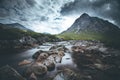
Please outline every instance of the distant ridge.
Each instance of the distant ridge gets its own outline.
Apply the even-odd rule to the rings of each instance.
[[[6,24],[0,23],[0,27],[1,26],[4,28],[15,28],[23,30],[28,30],[33,31],[29,29],[18,23]]]

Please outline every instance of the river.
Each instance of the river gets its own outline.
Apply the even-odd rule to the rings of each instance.
[[[68,48],[70,49],[72,45],[69,44],[71,43],[64,41],[63,42],[59,42],[55,43],[56,42],[52,43],[45,43],[42,45],[41,45],[38,47],[27,50],[21,51],[20,52],[14,51],[15,52],[11,51],[6,51],[6,53],[1,53],[0,51],[0,68],[2,66],[9,65],[14,68],[19,72],[21,73],[21,70],[19,66],[18,67],[18,63],[24,60],[33,60],[32,57],[32,55],[36,52],[40,50],[47,51],[54,45],[64,45]],[[65,64],[69,65],[73,65],[75,63],[73,61],[70,53],[65,53],[65,55],[62,59],[61,65],[67,65]]]

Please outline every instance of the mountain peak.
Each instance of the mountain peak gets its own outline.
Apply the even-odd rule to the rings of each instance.
[[[85,17],[90,17],[87,13],[83,13],[80,17],[80,18]]]
[[[103,33],[110,32],[111,30],[111,33],[114,29],[114,31],[118,31],[119,33],[120,29],[118,27],[111,23],[107,21],[97,17],[92,17],[87,14],[88,13],[84,13],[77,19],[76,19],[72,26],[65,31],[66,32],[72,32],[77,33],[86,32],[90,31],[88,32],[95,32],[99,33],[97,32]]]

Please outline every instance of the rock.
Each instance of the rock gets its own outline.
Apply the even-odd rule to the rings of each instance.
[[[21,76],[16,70],[11,67],[7,65],[8,66],[5,66],[1,68],[0,69],[0,80],[27,80]]]
[[[48,71],[51,71],[55,69],[55,63],[51,60],[47,59],[43,61],[42,64],[45,64],[43,65],[47,66]]]
[[[55,78],[52,80],[84,80],[82,79],[81,79],[79,73],[77,73],[70,69],[65,69],[63,70],[57,74]]]
[[[47,72],[47,67],[45,65],[38,63],[40,64],[35,63],[37,64],[34,64],[27,69],[26,74],[28,76],[29,76],[33,73],[37,76],[42,76],[46,74]]]
[[[61,63],[62,57],[56,54],[52,55],[50,55],[47,59],[54,61],[56,63]]]
[[[72,52],[77,53],[84,53],[84,51],[85,47],[79,46],[72,46],[71,48]]]
[[[92,80],[118,80],[120,79],[119,75],[120,77],[120,70],[119,65],[120,67],[119,63],[120,65],[120,55],[117,53],[112,52],[112,50],[109,51],[109,49],[103,46],[99,43],[99,44],[92,45],[86,48],[78,46],[74,46],[70,49],[72,49],[72,56],[74,61],[77,65],[78,68],[82,74],[83,75],[85,76],[90,75],[92,78]]]
[[[30,76],[29,80],[37,80],[37,78],[35,74],[33,72]]]
[[[58,55],[62,57],[65,55],[64,52],[65,51],[60,51],[59,50]]]
[[[33,59],[37,59],[40,54],[44,52],[45,51],[40,50],[38,51],[34,54],[32,56]]]
[[[23,65],[26,65],[31,63],[32,62],[28,60],[24,60],[17,65],[21,65],[19,66]]]
[[[59,53],[55,50],[49,50],[48,53],[50,55],[58,54]]]
[[[48,53],[41,53],[38,57],[36,61],[39,62],[40,62],[45,59],[47,59],[48,55],[49,57]]]
[[[62,51],[66,52],[68,49],[63,45],[55,45],[57,46],[53,46],[48,50],[53,50]]]

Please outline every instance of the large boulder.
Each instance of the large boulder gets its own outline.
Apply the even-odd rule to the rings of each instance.
[[[0,80],[27,80],[21,76],[16,70],[11,67],[7,65],[8,66],[5,66],[1,68],[0,69]]]
[[[47,67],[45,65],[38,63],[36,63],[34,64],[28,68],[26,72],[26,76],[30,76],[33,72],[36,76],[42,76],[46,74],[47,72]]]
[[[62,57],[56,54],[52,55],[50,55],[47,59],[54,61],[56,63],[61,63]]]
[[[118,80],[120,79],[119,75],[120,77],[120,70],[119,65],[120,67],[119,63],[120,65],[120,57],[118,53],[114,53],[114,55],[112,52],[104,50],[100,50],[99,47],[95,48],[96,47],[90,48],[82,48],[79,46],[75,46],[73,47],[72,48],[72,56],[74,61],[77,65],[78,69],[80,69],[80,71],[83,75],[87,75],[89,74],[92,78],[92,80]]]
[[[32,56],[33,59],[37,59],[40,54],[44,52],[47,53],[44,51],[40,50],[38,51],[34,54]]]
[[[43,61],[42,64],[43,64],[47,67],[48,71],[51,71],[55,69],[55,64],[53,60],[47,59]]]
[[[43,60],[47,59],[48,55],[49,57],[48,53],[43,53],[45,52],[41,53],[38,57],[36,61],[39,62],[43,61]]]

